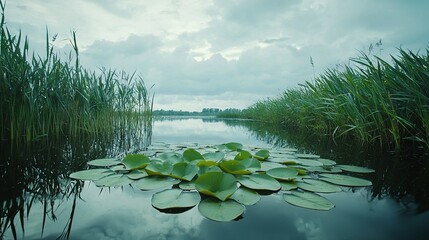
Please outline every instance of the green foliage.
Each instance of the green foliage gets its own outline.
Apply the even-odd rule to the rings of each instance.
[[[60,56],[55,54],[54,47],[55,36],[51,39],[47,30],[46,32],[46,55],[41,56],[36,53],[29,53],[29,40],[20,33],[16,35],[11,34],[7,28],[4,17],[4,6],[2,5],[0,33],[0,138],[5,139],[30,141],[42,137],[62,137],[66,136],[77,137],[84,135],[112,134],[118,130],[131,129],[143,126],[149,129],[152,119],[152,100],[149,92],[141,76],[103,69],[98,73],[84,69],[79,63],[79,53],[74,31],[70,40],[74,53],[70,53],[67,60],[63,60]]]
[[[162,210],[181,208],[191,208],[199,203],[198,209],[203,216],[216,221],[229,221],[235,219],[244,212],[244,205],[254,205],[261,199],[257,191],[262,191],[274,193],[278,191],[284,192],[283,198],[287,202],[300,207],[322,210],[329,210],[334,205],[316,193],[329,193],[343,191],[340,186],[355,187],[363,187],[373,185],[370,181],[357,177],[331,173],[342,173],[343,170],[352,173],[372,173],[373,169],[348,165],[337,165],[335,161],[328,159],[322,159],[319,155],[298,153],[289,149],[263,149],[253,148],[255,153],[249,150],[244,150],[242,144],[234,142],[224,144],[194,148],[186,146],[174,146],[166,144],[157,148],[157,154],[148,158],[145,154],[129,154],[121,160],[115,159],[98,159],[89,161],[88,165],[94,168],[73,173],[69,176],[75,179],[95,181],[97,186],[108,187],[118,187],[131,184],[142,190],[165,190],[153,195],[152,204],[155,208]],[[204,195],[206,199],[200,202],[200,195]]]
[[[276,98],[259,101],[241,112],[240,118],[249,118],[268,122],[290,128],[295,128],[312,134],[332,136],[336,138],[343,137],[365,143],[371,143],[378,142],[399,148],[409,140],[417,141],[429,147],[429,53],[428,49],[424,54],[416,54],[410,51],[399,49],[399,56],[392,56],[391,61],[387,61],[377,57],[370,57],[364,54],[358,58],[352,59],[351,65],[345,65],[337,69],[329,69],[312,81],[307,81],[298,88],[285,90],[282,95]]]

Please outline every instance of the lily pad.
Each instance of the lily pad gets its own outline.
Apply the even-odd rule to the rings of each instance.
[[[173,169],[173,164],[167,161],[151,161],[151,162],[145,169],[149,175],[158,175],[169,176]]]
[[[319,155],[311,154],[295,154],[295,156],[299,158],[312,159],[317,159],[321,157]]]
[[[212,220],[217,221],[224,222],[231,221],[235,219],[244,213],[245,207],[241,204],[233,200],[221,201],[216,199],[208,198],[200,202],[198,209],[201,214],[205,217]]]
[[[279,182],[281,186],[281,190],[287,191],[295,189],[299,188],[298,187],[297,183],[294,181],[279,181]]]
[[[195,181],[195,186],[198,191],[203,194],[215,197],[222,201],[224,201],[230,197],[237,189],[237,182],[236,178],[232,175],[227,173],[219,172],[208,172],[199,176]]]
[[[200,160],[204,160],[204,158],[199,152],[192,148],[188,148],[190,149],[186,149],[183,153],[183,158],[187,161],[192,162],[190,161]]]
[[[371,173],[375,172],[374,170],[369,168],[357,166],[349,165],[337,165],[337,167],[345,171],[359,173]]]
[[[111,174],[115,173],[106,169],[102,168],[103,169],[92,169],[84,170],[72,173],[71,173],[69,177],[74,179],[81,180],[97,180]]]
[[[323,163],[324,166],[331,166],[336,165],[336,162],[334,161],[333,160],[320,158],[319,160],[318,158],[318,161]]]
[[[297,164],[300,164],[306,166],[321,166],[325,165],[323,163],[318,161],[319,160],[311,159],[297,159],[295,160]]]
[[[180,183],[180,180],[169,177],[163,176],[150,176],[148,177],[142,178],[135,182],[136,187],[142,190],[151,190],[164,188],[172,186],[172,185]]]
[[[290,168],[283,167],[279,168],[274,168],[267,171],[266,174],[274,178],[279,180],[290,181],[294,179],[298,174],[298,173],[294,168]]]
[[[156,193],[152,197],[151,202],[154,207],[158,209],[184,208],[189,208],[195,206],[200,202],[201,198],[198,192],[191,192],[187,191],[185,192],[179,189],[169,189]]]
[[[261,165],[260,161],[254,158],[248,158],[246,159],[238,161],[244,166],[245,166],[246,170],[247,170],[253,173],[253,172],[257,171],[261,169]]]
[[[145,167],[151,162],[149,158],[146,155],[142,154],[128,154],[127,157],[126,155],[122,161],[128,171],[129,170],[141,169]]]
[[[237,151],[243,149],[243,145],[241,143],[233,142],[228,142],[230,143],[223,144],[226,148],[230,150]]]
[[[135,181],[122,174],[112,174],[114,175],[109,175],[100,179],[96,180],[95,183],[98,187],[118,187],[130,184]]]
[[[303,181],[299,182],[296,183],[298,187],[304,190],[312,192],[329,193],[342,191],[342,190],[338,185],[334,185],[327,182],[313,179],[304,179]]]
[[[216,162],[218,162],[224,159],[225,155],[223,152],[209,152],[211,153],[207,153],[203,154],[203,158],[206,160],[210,160]]]
[[[253,158],[252,154],[249,152],[245,150],[242,150],[238,152],[234,158],[234,160],[242,160],[246,159]]]
[[[260,199],[261,198],[259,194],[255,191],[247,188],[241,187],[237,189],[231,197],[231,199],[232,199],[244,205],[253,205],[257,203]]]
[[[200,176],[206,173],[211,172],[223,172],[221,168],[220,168],[216,165],[212,165],[214,166],[200,166],[199,169],[198,175]]]
[[[131,171],[131,172],[127,174],[127,177],[134,180],[137,180],[142,178],[148,176],[147,172],[144,170],[135,170]]]
[[[349,176],[345,175],[331,174],[320,174],[320,180],[326,181],[335,184],[345,186],[355,187],[359,187],[372,186],[372,182],[365,179]]]
[[[182,181],[181,183],[180,181],[179,187],[180,189],[185,190],[195,190],[195,182],[193,181],[188,182],[184,181]]]
[[[282,164],[274,162],[264,161],[262,162],[261,163],[261,167],[260,171],[267,171],[274,168],[285,167]]]
[[[336,166],[329,166],[323,165],[325,166],[314,166],[306,167],[306,170],[310,172],[328,173],[341,173],[342,171],[342,169],[341,169]]]
[[[120,164],[121,162],[116,158],[108,158],[104,159],[97,159],[87,162],[88,165],[95,166],[104,167],[108,167]]]
[[[182,180],[191,181],[197,173],[198,173],[199,169],[197,166],[184,162],[180,162],[173,165],[173,168],[170,175],[175,178],[182,179]]]
[[[184,160],[181,154],[180,154],[173,152],[166,152],[157,156],[158,159],[170,162],[170,163],[175,164],[173,163],[183,162]]]
[[[263,190],[276,191],[280,189],[281,187],[280,183],[275,179],[272,177],[265,174],[252,174],[250,175],[242,175],[237,178],[239,182],[239,183],[248,188],[256,190]]]
[[[270,156],[270,152],[268,150],[264,149],[262,149],[255,153],[254,157],[258,159],[259,160],[265,160]]]
[[[219,164],[219,167],[224,171],[228,173],[235,174],[235,175],[240,174],[248,174],[252,173],[248,170],[246,168],[242,163],[241,165],[241,161],[235,160],[227,160],[229,161],[224,161]]]
[[[283,194],[283,199],[287,202],[293,205],[305,208],[318,210],[322,210],[326,211],[332,209],[335,205],[327,199],[317,194],[308,192],[302,192],[293,190],[289,193],[287,193]]]

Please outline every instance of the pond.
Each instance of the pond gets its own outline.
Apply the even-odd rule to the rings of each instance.
[[[344,164],[352,164],[372,168],[377,171],[364,177],[373,182],[373,187],[349,188],[344,187],[341,193],[322,194],[336,206],[329,211],[318,211],[296,207],[285,202],[280,194],[275,193],[263,196],[257,204],[247,207],[243,216],[231,222],[216,222],[203,217],[196,207],[182,213],[163,213],[151,206],[151,196],[158,191],[143,191],[131,186],[119,188],[100,188],[91,182],[81,182],[68,179],[69,173],[86,168],[87,161],[108,156],[116,156],[130,151],[135,136],[108,139],[55,140],[29,146],[1,144],[1,206],[0,232],[4,239],[13,239],[15,234],[18,239],[55,239],[59,238],[80,239],[426,239],[429,233],[429,182],[428,157],[424,150],[410,152],[406,155],[390,153],[367,152],[356,146],[338,149],[324,142],[311,142],[310,138],[303,142],[260,124],[236,120],[223,121],[211,118],[164,118],[154,121],[153,130],[145,140],[147,144],[162,142],[176,144],[219,144],[233,141],[252,146],[271,147],[275,145],[296,147],[300,152],[317,154]]]

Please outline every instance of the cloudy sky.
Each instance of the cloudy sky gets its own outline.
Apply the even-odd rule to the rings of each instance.
[[[82,64],[86,68],[95,70],[101,67],[140,73],[155,93],[155,109],[200,110],[205,107],[220,108],[244,108],[261,99],[276,97],[288,88],[293,88],[330,68],[349,62],[349,58],[359,56],[359,51],[368,51],[370,45],[382,41],[382,48],[374,48],[373,52],[380,55],[398,54],[397,48],[425,52],[429,44],[429,25],[427,21],[429,1],[425,0],[276,0],[78,0],[71,1],[44,0],[8,0],[6,4],[6,19],[8,28],[12,31],[20,31],[29,37],[32,48],[43,56],[45,43],[46,27],[51,35],[58,34],[54,44],[59,53],[65,55],[71,50],[69,42],[71,31],[76,31]]]

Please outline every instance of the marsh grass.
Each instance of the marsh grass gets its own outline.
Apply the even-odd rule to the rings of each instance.
[[[399,56],[391,56],[391,61],[389,62],[375,56],[369,56],[363,53],[360,57],[352,60],[352,65],[345,65],[341,70],[335,69],[329,69],[311,82],[307,81],[298,88],[285,90],[280,97],[273,99],[261,100],[243,111],[245,117],[256,119],[290,127],[298,128],[308,133],[332,135],[333,138],[340,136],[347,136],[365,143],[379,142],[379,143],[399,147],[409,140],[419,141],[429,147],[429,53],[427,49],[425,54],[416,54],[410,51],[399,49]]]
[[[42,57],[34,53],[29,56],[29,40],[20,33],[16,35],[11,34],[5,24],[4,11],[4,4],[0,2],[2,13],[1,21],[0,62],[0,133],[1,139],[25,140],[29,141],[38,138],[66,135],[73,136],[101,134],[110,134],[134,126],[150,126],[152,119],[152,112],[151,95],[141,76],[112,70],[102,69],[99,74],[82,68],[79,61],[79,51],[74,31],[70,40],[73,50],[66,61],[61,60],[54,52],[48,31],[46,31],[46,56]]]

